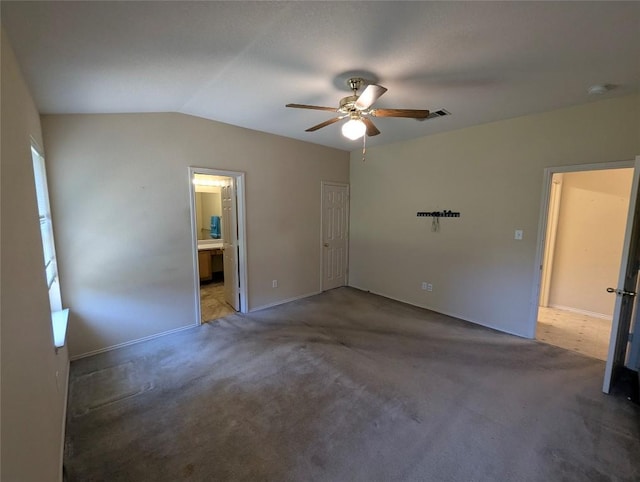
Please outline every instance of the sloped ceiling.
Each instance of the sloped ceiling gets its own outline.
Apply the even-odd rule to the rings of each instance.
[[[179,112],[346,150],[357,150],[361,144],[341,137],[339,122],[310,134],[303,130],[332,117],[332,112],[286,109],[286,102],[338,107],[339,99],[349,94],[345,79],[355,72],[390,89],[375,105],[382,108],[448,109],[452,116],[424,121],[383,118],[374,120],[382,133],[367,140],[369,147],[469,126],[598,100],[604,97],[629,94],[640,90],[640,2],[114,2],[2,2],[1,18],[41,113]],[[588,86],[600,83],[610,84],[616,88],[600,97],[587,95]]]

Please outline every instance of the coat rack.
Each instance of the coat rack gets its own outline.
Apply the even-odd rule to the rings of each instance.
[[[422,212],[417,212],[417,216],[420,217],[434,217],[438,218],[440,217],[459,218],[460,216],[460,212],[454,212],[450,210],[444,210],[444,211]]]

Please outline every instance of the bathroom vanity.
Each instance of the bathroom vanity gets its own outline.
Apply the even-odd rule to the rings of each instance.
[[[215,274],[222,273],[223,271],[223,262],[222,258],[223,252],[223,245],[222,240],[212,240],[198,240],[198,255],[199,273],[200,281],[211,281]]]

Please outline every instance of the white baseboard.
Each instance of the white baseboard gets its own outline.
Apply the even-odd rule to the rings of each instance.
[[[70,360],[72,361],[106,352],[131,345],[140,343],[164,336],[177,333],[186,330],[195,328],[202,325],[191,324],[193,325],[190,325],[170,330],[156,334],[141,338],[106,347],[95,350],[71,357]]]
[[[550,308],[566,311],[589,316],[601,319],[611,320],[613,315],[609,315],[576,308],[553,304],[549,304]]]
[[[322,292],[320,291],[313,292],[294,297],[283,300],[281,300],[268,304],[249,309],[249,312],[254,312],[273,307],[294,301],[312,296],[318,295]]]
[[[176,333],[199,326],[202,326],[202,323],[197,325],[190,325],[167,331],[153,335],[130,341],[125,342],[73,356],[69,359],[72,361],[106,352],[139,343],[151,340],[159,337]],[[248,311],[252,312],[257,311],[305,298],[322,293],[319,291],[313,292],[294,297],[253,308]]]
[[[420,308],[425,309],[454,318],[471,323],[495,330],[496,331],[516,336],[522,338],[531,339],[531,338],[523,334],[505,330],[505,329],[491,324],[478,321],[461,315],[456,313],[433,308],[427,305],[419,305],[413,302],[391,296],[386,294],[373,291],[353,285],[349,285],[351,287],[393,300]]]

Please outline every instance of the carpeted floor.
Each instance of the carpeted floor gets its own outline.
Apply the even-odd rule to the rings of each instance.
[[[69,481],[456,481],[640,481],[640,410],[623,397],[601,394],[604,362],[555,347],[514,337],[349,288],[342,288],[249,315],[233,315],[194,329],[77,361],[72,364],[65,459]]]

